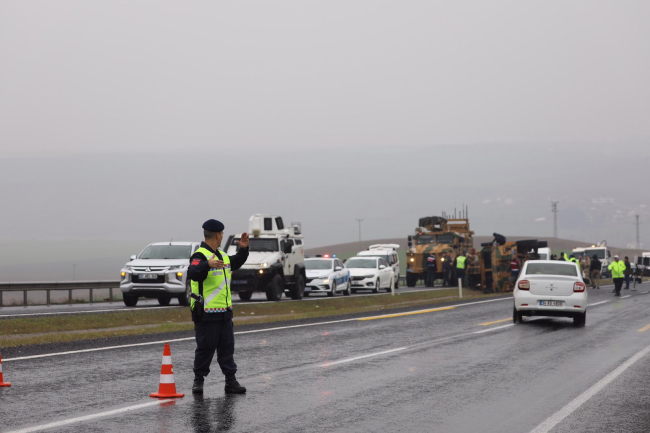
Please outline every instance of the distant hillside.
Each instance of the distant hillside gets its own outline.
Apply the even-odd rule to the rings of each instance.
[[[339,244],[307,249],[305,253],[312,254],[318,254],[323,253],[336,254],[342,257],[348,257],[368,248],[370,245],[382,243],[390,243],[399,244],[403,250],[407,242],[406,238],[395,238],[391,239],[367,240],[367,241]],[[588,243],[577,241],[556,238],[538,237],[536,239],[548,242],[551,249],[555,252],[569,252],[575,248],[580,247],[587,247],[593,245]],[[617,254],[623,257],[627,255],[632,260],[635,255],[640,255],[642,250],[629,249],[610,246],[609,247],[613,255]],[[474,248],[479,248],[481,243],[490,242],[494,238],[491,236],[474,236]],[[536,238],[528,236],[512,236],[507,238],[508,241],[512,241]]]

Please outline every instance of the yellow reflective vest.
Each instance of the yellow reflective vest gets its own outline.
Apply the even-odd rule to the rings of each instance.
[[[466,257],[461,255],[456,258],[457,264],[457,268],[460,269],[465,269],[465,267]]]
[[[626,269],[624,262],[619,260],[618,262],[615,261],[611,263],[608,267],[612,274],[612,278],[624,278],[624,272]]]
[[[203,282],[204,313],[213,313],[226,312],[228,308],[232,308],[231,291],[230,286],[232,273],[229,256],[224,251],[220,251],[224,265],[224,269],[210,269],[207,277]],[[204,248],[200,248],[195,252],[200,253],[208,259],[212,257],[213,253]],[[191,280],[192,293],[199,294],[199,282]],[[195,301],[192,297],[191,302],[191,309],[194,310],[195,305]]]

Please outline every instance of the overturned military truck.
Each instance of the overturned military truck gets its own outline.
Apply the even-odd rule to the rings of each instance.
[[[512,277],[511,268],[511,262],[515,256],[520,260],[520,270],[527,260],[539,260],[538,248],[548,248],[548,242],[534,239],[514,241],[508,242],[506,238],[495,232],[493,241],[481,244],[478,266],[468,268],[468,280],[470,288],[481,289],[486,293],[498,293],[512,291],[516,280]]]

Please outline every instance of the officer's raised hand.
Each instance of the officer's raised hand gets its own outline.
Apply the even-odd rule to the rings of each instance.
[[[213,254],[208,260],[209,265],[211,269],[220,269],[224,268],[224,262],[221,260],[216,260],[215,257],[217,255]]]
[[[248,233],[244,232],[245,233],[242,233],[239,243],[239,247],[242,248],[248,248],[249,244],[249,237]]]

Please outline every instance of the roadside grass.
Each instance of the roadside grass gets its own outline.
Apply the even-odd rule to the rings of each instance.
[[[27,345],[85,340],[109,337],[150,334],[193,330],[189,308],[175,308],[88,314],[4,319],[0,321],[0,348]],[[403,293],[398,293],[394,296],[353,296],[331,299],[315,300],[307,302],[249,303],[235,305],[235,325],[267,323],[368,312],[374,312],[414,306],[424,306],[446,301],[458,300],[457,289]],[[463,300],[492,297],[500,295],[486,295],[481,292],[465,290]]]

